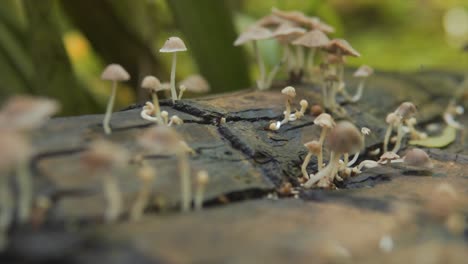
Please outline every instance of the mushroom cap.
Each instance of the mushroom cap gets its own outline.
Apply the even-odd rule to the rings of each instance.
[[[2,151],[0,151],[0,172],[4,172],[10,169],[15,166],[18,162],[26,160],[32,153],[31,146],[23,135],[12,130],[0,130],[0,146],[2,147]]]
[[[416,114],[417,110],[416,107],[413,103],[409,102],[403,102],[395,111],[394,113],[398,116],[404,120],[408,119],[412,117]]]
[[[171,53],[176,52],[187,51],[187,49],[184,42],[178,37],[173,36],[168,38],[163,46],[159,51],[159,52],[166,53]]]
[[[301,107],[306,108],[307,108],[309,104],[307,100],[303,99],[302,99],[299,104],[300,104]]]
[[[258,26],[251,26],[246,30],[238,36],[234,43],[234,46],[237,46],[242,45],[250,41],[268,39],[273,37],[273,33],[268,29],[264,27]]]
[[[433,164],[427,153],[421,149],[417,148],[413,148],[407,152],[404,158],[404,164],[408,166],[418,167],[427,169],[431,169],[433,168]]]
[[[333,128],[336,124],[332,116],[327,113],[323,113],[319,115],[314,119],[314,124],[318,125],[322,127],[331,128]]]
[[[363,138],[360,132],[355,125],[347,121],[339,121],[336,125],[330,132],[327,137],[327,143],[329,150],[338,153],[354,153],[359,152],[362,148],[364,143]]]
[[[310,17],[308,26],[312,29],[320,30],[321,31],[327,33],[334,33],[335,31],[335,29],[330,25],[322,21],[321,20],[320,18],[316,17]]]
[[[141,87],[144,89],[146,89],[153,92],[157,92],[163,90],[161,87],[161,84],[158,78],[155,77],[150,75],[151,76],[147,76],[142,80]]]
[[[293,45],[299,45],[304,46],[310,48],[314,48],[325,47],[329,42],[330,41],[326,34],[319,30],[313,30],[303,34],[303,35],[292,42]]]
[[[210,87],[208,83],[205,78],[204,79],[201,75],[195,74],[189,76],[182,81],[181,81],[180,85],[184,85],[186,88],[186,90],[195,93],[205,93],[210,91]]]
[[[272,14],[269,15],[265,16],[255,22],[254,26],[258,26],[268,28],[275,28],[282,24],[289,23],[291,22],[287,20]]]
[[[380,163],[383,162],[399,159],[400,157],[399,155],[393,152],[389,151],[381,155],[378,162]]]
[[[13,96],[4,104],[0,110],[0,128],[4,129],[23,130],[31,130],[39,127],[48,120],[48,118],[57,112],[60,108],[59,103],[52,99],[42,97],[22,96]]]
[[[180,150],[180,136],[175,130],[170,127],[164,126],[156,126],[146,130],[140,135],[137,140],[140,145],[147,150],[157,153],[168,153],[173,154]]]
[[[389,113],[386,118],[386,123],[389,124],[395,125],[396,124],[400,122],[401,122],[401,118],[396,114],[392,112],[393,113]]]
[[[327,54],[325,59],[328,64],[342,64],[346,63],[346,59],[345,56],[333,54],[334,53],[331,53]]]
[[[91,143],[86,151],[82,153],[81,158],[81,163],[86,167],[93,170],[106,170],[115,166],[125,166],[129,160],[129,155],[126,149],[109,141],[104,140],[100,139]]]
[[[291,23],[283,23],[272,33],[275,38],[284,43],[288,43],[301,36],[306,32],[306,30],[300,27],[295,26],[290,24]]]
[[[294,87],[290,86],[288,86],[284,88],[281,91],[281,93],[290,97],[293,98],[296,96],[296,92]]]
[[[310,18],[303,13],[304,12],[296,11],[283,11],[276,8],[272,8],[272,14],[279,17],[293,22],[296,23],[304,25],[308,25],[310,22]]]
[[[374,70],[370,66],[364,65],[362,65],[355,71],[353,75],[354,77],[358,77],[365,78],[373,74]]]
[[[101,79],[103,80],[112,81],[127,81],[131,78],[129,74],[121,65],[117,64],[113,63],[115,64],[109,64],[104,70],[101,75]]]
[[[346,40],[342,39],[333,39],[329,41],[329,43],[323,48],[327,51],[331,53],[339,54],[340,55],[346,56],[361,57],[360,53],[355,50]]]
[[[315,140],[308,142],[303,145],[308,149],[308,151],[313,153],[315,154],[319,154],[321,151],[322,147],[320,143],[316,140]]]
[[[205,185],[207,184],[209,180],[209,176],[206,170],[202,170],[197,173],[197,184],[201,185]]]
[[[173,116],[169,119],[174,123],[172,124],[179,125],[180,125],[184,123],[184,121],[176,115]]]

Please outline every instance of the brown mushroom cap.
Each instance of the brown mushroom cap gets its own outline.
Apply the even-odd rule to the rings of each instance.
[[[23,130],[32,130],[42,125],[49,117],[57,112],[60,108],[58,102],[49,98],[26,96],[13,96],[6,102],[0,110],[0,128],[4,129]]]
[[[319,154],[321,151],[321,145],[317,140],[313,140],[313,141],[308,142],[303,145],[308,149],[308,151],[313,153],[315,154]]]
[[[92,170],[106,170],[111,168],[115,166],[125,166],[129,160],[129,156],[127,151],[124,148],[109,141],[103,140],[97,140],[90,144],[86,151],[82,153],[81,159],[81,163],[86,167]]]
[[[299,11],[283,11],[276,8],[272,8],[272,14],[279,17],[299,24],[306,25],[309,23],[310,23],[310,18],[303,13]]]
[[[290,23],[288,20],[284,19],[272,14],[265,16],[258,20],[257,21],[254,25],[254,26],[258,26],[268,28],[276,28],[282,24],[289,23]]]
[[[410,118],[414,116],[415,115],[417,111],[416,107],[413,103],[409,102],[403,102],[395,111],[394,113],[401,118],[405,120]]]
[[[109,64],[104,70],[101,75],[101,79],[103,80],[112,81],[126,81],[130,79],[130,75],[129,74],[121,65],[117,64]]]
[[[178,37],[173,36],[173,37],[168,38],[163,46],[158,52],[167,53],[177,52],[186,51],[187,49],[184,42]]]
[[[356,77],[365,78],[373,74],[374,70],[369,66],[365,65],[361,65],[354,73],[353,76]]]
[[[294,40],[303,35],[307,31],[301,27],[297,27],[288,23],[283,23],[272,33],[275,38],[279,41],[283,43],[288,43]]]
[[[191,92],[198,93],[203,93],[208,92],[210,91],[210,87],[207,81],[201,75],[195,74],[189,76],[179,84],[185,86],[186,90]]]
[[[314,48],[325,47],[329,42],[330,41],[328,37],[322,31],[318,30],[313,30],[306,33],[291,43],[294,45],[299,45],[304,46],[310,48]]]
[[[408,166],[418,167],[427,169],[431,169],[433,168],[433,164],[431,160],[426,152],[418,148],[415,148],[408,151],[407,152],[404,158],[404,164]]]
[[[334,33],[335,31],[335,30],[332,26],[327,24],[316,17],[310,17],[309,20],[309,24],[308,26],[312,29],[320,30],[321,31],[327,33]]]
[[[347,121],[339,121],[336,125],[330,132],[327,137],[327,144],[329,149],[337,153],[355,153],[360,151],[363,146],[363,138],[360,132],[355,125]]]
[[[153,92],[157,92],[163,90],[160,83],[159,79],[153,76],[146,76],[143,80],[141,84],[141,87],[148,90]]]
[[[333,128],[336,124],[333,118],[327,113],[323,113],[319,115],[314,119],[314,124],[318,125],[319,126],[329,128]]]
[[[386,152],[380,156],[380,158],[378,162],[382,162],[381,163],[393,160],[399,159],[400,157],[399,155],[393,152],[389,151],[387,152]]]
[[[342,64],[346,63],[346,59],[345,56],[333,54],[334,53],[328,53],[325,59],[328,64]]]
[[[5,131],[0,130],[0,145],[2,149],[0,152],[0,172],[4,172],[10,169],[15,166],[18,162],[23,161],[29,157],[32,151],[30,145],[27,141],[22,135],[11,130]]]
[[[150,151],[157,153],[166,153],[173,154],[177,152],[180,148],[179,143],[181,139],[179,135],[175,130],[170,127],[164,126],[155,126],[147,130],[139,136],[137,140],[140,145],[144,148]]]
[[[239,36],[234,42],[234,46],[237,46],[242,45],[248,42],[256,40],[260,40],[269,39],[273,37],[273,33],[268,29],[264,27],[258,26],[253,26],[251,27],[250,27],[242,33]]]
[[[389,124],[390,124],[394,125],[400,122],[401,122],[401,118],[397,115],[394,113],[389,113],[386,118],[386,123]]]
[[[347,56],[360,57],[360,53],[355,50],[346,40],[342,39],[332,39],[327,45],[324,49],[329,52],[332,53],[338,54],[343,56]]]
[[[286,87],[281,90],[281,93],[290,97],[293,98],[296,96],[296,92],[294,87],[290,86]]]

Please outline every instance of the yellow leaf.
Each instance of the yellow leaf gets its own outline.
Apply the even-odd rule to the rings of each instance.
[[[432,137],[428,137],[424,139],[418,140],[412,140],[408,143],[411,145],[415,145],[427,147],[432,148],[441,148],[446,146],[450,144],[455,141],[456,137],[456,131],[455,127],[447,126],[443,131],[441,135],[436,136]]]

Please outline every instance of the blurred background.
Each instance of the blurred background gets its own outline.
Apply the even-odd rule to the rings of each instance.
[[[98,79],[102,70],[108,63],[119,63],[127,69],[132,77],[131,81],[121,86],[118,92],[117,108],[145,99],[145,94],[139,91],[139,83],[146,74],[156,75],[162,81],[169,81],[171,55],[157,52],[167,38],[173,35],[183,38],[189,50],[178,55],[177,81],[194,73],[200,73],[208,80],[214,93],[231,91],[252,86],[257,73],[251,51],[246,47],[232,47],[238,33],[259,18],[270,13],[272,7],[287,10],[299,10],[311,16],[317,16],[337,29],[333,36],[347,39],[363,56],[358,59],[349,59],[348,63],[352,66],[367,64],[379,70],[398,71],[418,71],[428,69],[464,72],[468,69],[468,1],[463,0],[295,0],[52,0],[1,0],[0,9],[0,103],[13,94],[24,93],[54,97],[63,103],[62,115],[71,115],[102,112],[110,91],[109,84]],[[280,49],[274,41],[264,41],[259,45],[268,65],[274,65],[280,58]]]

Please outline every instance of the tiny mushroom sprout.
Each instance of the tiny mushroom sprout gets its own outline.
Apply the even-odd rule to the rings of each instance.
[[[392,112],[393,113],[389,113],[386,118],[386,122],[388,125],[385,135],[383,145],[383,150],[385,154],[388,150],[388,144],[390,140],[391,134],[393,130],[393,128],[399,126],[397,125],[401,122],[401,118],[394,113]]]
[[[168,126],[178,125],[182,125],[184,123],[183,120],[176,115],[172,116],[170,119],[170,123],[169,121]]]
[[[308,149],[308,153],[304,159],[303,163],[302,164],[301,169],[304,179],[309,179],[309,175],[307,172],[307,167],[309,163],[312,156],[313,155],[314,155],[318,156],[321,152],[321,145],[318,141],[314,140],[304,144],[304,146]]]
[[[143,165],[138,171],[137,175],[141,181],[140,186],[141,184],[140,190],[136,199],[131,209],[130,215],[130,219],[134,221],[138,221],[143,214],[144,210],[148,204],[149,199],[151,195],[152,184],[156,174],[155,170],[151,166],[147,165]]]
[[[186,91],[194,93],[206,93],[210,91],[210,87],[208,82],[201,75],[195,74],[189,76],[180,83],[179,88],[179,101],[182,97],[184,92]]]
[[[196,184],[197,184],[197,188],[196,193],[194,199],[194,206],[195,210],[201,210],[203,206],[203,202],[206,185],[208,184],[209,180],[209,176],[207,172],[208,171],[202,170],[197,173]]]
[[[307,61],[307,62],[304,68],[309,70],[312,69],[314,58],[318,50],[319,49],[325,47],[329,42],[330,41],[326,34],[319,30],[313,30],[308,32],[302,36],[293,41],[292,44],[295,45],[302,46],[310,49],[308,54]]]
[[[355,102],[359,101],[362,96],[365,84],[366,81],[369,76],[373,74],[373,70],[370,66],[364,65],[362,65],[355,71],[353,75],[355,78],[359,78],[359,82],[358,87],[356,93],[350,100],[351,102]]]
[[[361,150],[363,146],[363,139],[359,130],[351,123],[347,121],[339,121],[336,125],[330,132],[327,138],[328,147],[331,153],[330,159],[326,167],[311,177],[304,185],[305,188],[311,188],[316,183],[320,181],[320,186],[324,187],[328,187],[332,185],[334,179],[338,172],[340,165],[340,156],[346,153],[355,153]]]
[[[300,101],[300,105],[301,107],[299,111],[297,111],[293,114],[295,119],[300,119],[304,116],[305,112],[306,111],[309,104],[308,104],[307,100],[303,99]]]
[[[173,128],[165,126],[155,126],[145,131],[138,139],[139,144],[144,147],[148,151],[154,153],[164,153],[175,154],[178,159],[178,168],[180,176],[181,192],[181,209],[184,213],[190,210],[191,198],[191,183],[189,159],[187,153],[191,151],[190,147],[181,139],[181,137]]]
[[[395,144],[394,149],[391,151],[397,153],[400,148],[401,144],[404,134],[403,127],[403,123],[412,117],[416,114],[417,110],[414,104],[410,102],[403,102],[395,111],[394,113],[399,117],[400,122],[398,123],[397,134],[397,140]]]
[[[328,132],[331,129],[335,126],[335,122],[333,118],[329,114],[325,113],[321,114],[315,118],[314,123],[314,124],[319,126],[322,128],[319,140],[320,148],[320,152],[317,157],[317,167],[319,171],[322,169],[323,165],[323,155],[322,151],[324,142]]]
[[[152,97],[152,100],[154,108],[154,112],[155,112],[158,124],[162,125],[162,120],[160,114],[160,107],[157,92],[164,90],[164,87],[162,87],[160,82],[159,79],[153,76],[146,76],[143,80],[141,84],[142,89],[147,89],[150,93]]]
[[[164,125],[168,125],[169,121],[169,113],[167,111],[163,111],[162,110],[161,115]]]
[[[106,134],[110,134],[111,132],[110,124],[111,116],[113,108],[116,95],[117,83],[123,81],[127,81],[130,79],[130,75],[128,73],[121,65],[117,64],[109,64],[104,70],[101,75],[101,80],[112,81],[112,89],[110,97],[107,106],[105,116],[103,122],[103,127]]]
[[[408,151],[407,152],[403,159],[403,164],[407,166],[419,168],[427,170],[431,170],[433,168],[433,164],[430,158],[426,152],[421,149],[417,148],[415,148]]]
[[[284,124],[288,122],[291,114],[291,104],[293,99],[295,98],[296,94],[295,88],[291,86],[287,86],[281,90],[281,93],[286,96],[286,109],[284,113],[284,118],[281,122],[281,124]]]
[[[177,94],[175,84],[176,63],[177,61],[177,52],[180,52],[187,51],[187,49],[184,42],[178,37],[171,37],[169,38],[168,38],[163,46],[160,50],[161,53],[173,53],[170,81],[171,87],[171,95],[173,103],[177,100]]]
[[[117,170],[119,168],[126,165],[129,161],[129,156],[127,151],[123,148],[108,141],[102,140],[98,140],[91,143],[86,151],[81,155],[81,164],[92,173],[100,176],[103,182],[103,188],[107,206],[105,213],[105,220],[109,222],[117,221],[122,212],[123,200],[116,175],[114,174]]]
[[[155,115],[155,106],[150,102],[146,102],[142,109],[142,110],[140,113],[140,115],[142,119],[154,122],[158,122],[158,118],[152,116]],[[163,124],[163,121],[161,117],[162,122]]]
[[[266,89],[266,84],[267,80],[265,66],[263,59],[258,48],[257,41],[259,40],[263,40],[272,38],[273,36],[272,32],[268,29],[264,27],[254,25],[250,27],[242,33],[239,36],[234,42],[234,46],[239,46],[244,44],[248,42],[253,42],[254,53],[256,58],[260,73],[260,77],[257,81],[257,85],[258,89],[262,90]]]

